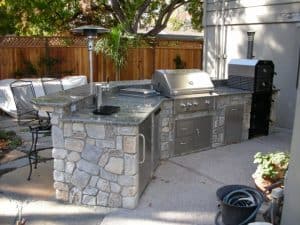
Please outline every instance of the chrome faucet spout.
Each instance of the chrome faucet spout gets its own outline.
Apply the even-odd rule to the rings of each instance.
[[[98,86],[97,87],[96,102],[96,108],[99,109],[102,104],[102,87],[100,85]]]

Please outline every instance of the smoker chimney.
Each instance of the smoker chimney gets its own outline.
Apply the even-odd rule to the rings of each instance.
[[[247,34],[248,38],[248,42],[247,55],[247,59],[250,59],[254,58],[253,53],[254,38],[255,32],[252,31],[248,31]]]

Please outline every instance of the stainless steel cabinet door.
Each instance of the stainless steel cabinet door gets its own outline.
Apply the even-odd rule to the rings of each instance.
[[[175,142],[175,146],[174,153],[175,155],[179,155],[187,153],[192,151],[193,149],[194,151],[193,144],[193,138],[192,136],[188,136],[186,137],[176,138]]]
[[[195,122],[194,129],[195,132],[193,137],[194,141],[193,144],[195,149],[201,149],[210,147],[212,142],[212,116],[204,116],[202,117],[198,117]]]
[[[225,112],[225,121],[224,142],[225,144],[229,144],[241,142],[242,137],[243,117],[243,113],[244,109],[243,105],[238,105],[234,106],[230,106],[226,107]]]
[[[194,134],[194,119],[181,119],[176,121],[176,137],[178,138],[183,137],[190,136]]]
[[[139,129],[139,133],[141,134],[139,138],[139,188],[139,195],[141,195],[148,183],[151,179],[151,161],[152,163],[151,156],[151,143],[152,131],[151,126],[152,120],[150,115],[140,126]]]
[[[202,116],[188,119],[178,120],[176,122],[176,135],[175,146],[174,155],[178,155],[191,152],[195,150],[199,150],[210,147],[212,142],[212,116]]]

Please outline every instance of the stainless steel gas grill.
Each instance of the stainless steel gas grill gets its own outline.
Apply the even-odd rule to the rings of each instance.
[[[214,90],[214,86],[210,78],[208,73],[205,72],[198,69],[181,69],[177,70],[159,70],[155,71],[152,81],[155,90],[159,92],[163,95],[174,99],[174,108],[175,114],[209,110],[212,110],[214,106],[214,101],[213,97],[209,96],[204,98],[199,96],[199,94],[210,93]]]
[[[208,73],[205,72],[198,69],[179,69],[177,70],[156,70],[153,76],[152,81],[154,88],[158,91],[163,95],[169,97],[174,97],[182,95],[186,95],[197,94],[207,92],[214,90],[214,86],[210,78]]]
[[[178,155],[188,153],[197,150],[210,148],[212,144],[212,126],[213,116],[212,114],[215,108],[215,99],[212,93],[214,86],[209,76],[207,73],[197,69],[184,69],[182,70],[159,70],[155,71],[152,81],[155,90],[159,92],[163,95],[173,99],[174,101],[174,118],[175,128],[174,155]]]

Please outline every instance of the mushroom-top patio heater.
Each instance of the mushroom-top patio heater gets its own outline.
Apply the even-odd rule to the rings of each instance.
[[[87,44],[89,55],[89,70],[90,74],[89,78],[90,86],[90,93],[92,94],[94,93],[93,88],[93,56],[92,52],[94,47],[94,37],[95,39],[97,35],[100,34],[108,32],[108,30],[100,26],[90,25],[84,25],[86,26],[81,26],[73,29],[72,32],[74,33],[83,34],[81,35],[87,36]]]

